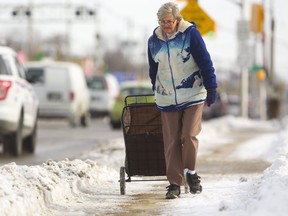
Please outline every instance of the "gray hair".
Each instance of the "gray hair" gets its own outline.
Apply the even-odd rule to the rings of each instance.
[[[172,14],[173,15],[175,19],[182,19],[182,14],[181,16],[180,11],[176,3],[170,2],[163,4],[159,9],[157,13],[158,20],[162,20],[163,18],[169,14]]]

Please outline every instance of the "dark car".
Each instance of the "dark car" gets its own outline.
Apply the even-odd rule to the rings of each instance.
[[[217,98],[216,102],[209,107],[205,104],[205,106],[203,112],[203,119],[206,120],[223,116],[228,114],[228,103],[224,94],[218,94],[218,98]]]

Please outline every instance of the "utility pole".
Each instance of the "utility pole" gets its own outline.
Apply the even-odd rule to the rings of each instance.
[[[274,9],[273,0],[270,0],[270,10],[271,22],[270,26],[271,30],[270,39],[271,44],[270,45],[270,66],[269,70],[270,82],[271,86],[274,87],[274,42],[275,26]]]
[[[274,70],[274,53],[275,33],[275,27],[274,6],[274,1],[270,0],[270,49],[270,53],[269,58],[270,56],[269,73],[269,93],[269,97],[268,101],[269,113],[268,111],[269,118],[278,118],[280,115],[281,101],[281,97],[283,93],[283,90],[282,90],[276,86]]]
[[[247,118],[248,116],[248,112],[249,90],[249,80],[248,67],[251,66],[251,61],[253,58],[253,56],[251,56],[251,48],[248,43],[249,37],[249,23],[247,19],[245,19],[245,0],[229,0],[229,2],[231,2],[235,4],[240,7],[240,20],[237,21],[237,32],[238,44],[237,63],[239,67],[241,76],[240,86],[241,106],[241,116]]]
[[[71,23],[72,25],[71,19],[67,18],[69,19],[66,19],[66,26],[65,43],[65,49],[66,57],[69,57],[66,55],[70,55],[70,46],[71,42],[70,38],[71,30]],[[66,16],[69,17],[68,11],[69,12],[70,12],[71,4],[70,0],[66,0],[66,8],[67,8],[66,12]]]
[[[247,61],[248,61],[246,53],[247,51],[247,41],[249,37],[249,31],[247,32],[246,33],[244,29],[244,36],[242,41],[242,38],[238,39],[238,50],[239,48],[241,53],[237,54],[241,56],[246,56],[246,61],[240,65],[241,81],[241,116],[247,118],[248,116],[248,105],[249,97],[248,99],[249,91],[249,81],[247,65]],[[243,29],[248,28],[248,23],[246,19],[245,18],[245,0],[242,0],[240,5],[241,9],[241,17],[240,22],[244,23],[243,28]],[[237,28],[240,28],[239,24]],[[245,50],[242,48],[245,47]]]
[[[263,48],[262,54],[263,52],[262,60],[262,64],[263,68],[261,72],[257,72],[259,73],[263,72],[262,73],[264,77],[259,79],[260,85],[259,93],[260,97],[260,117],[262,120],[266,120],[267,118],[267,85],[265,67],[265,50],[266,52],[265,45],[265,0],[262,0],[263,19],[262,28],[261,38],[262,40],[262,50]]]
[[[33,28],[33,13],[32,15],[33,7],[33,0],[30,0],[29,3],[29,7],[28,5],[29,11],[28,15],[27,13],[26,13],[28,20],[27,30],[28,50],[28,58],[31,59],[33,55],[33,31],[34,33]]]

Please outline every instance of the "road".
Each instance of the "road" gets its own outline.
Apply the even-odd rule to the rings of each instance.
[[[71,128],[65,120],[40,119],[39,121],[36,152],[33,155],[29,154],[25,154],[17,158],[15,157],[3,155],[3,152],[1,148],[0,155],[0,166],[7,163],[14,162],[19,165],[37,165],[41,164],[49,159],[57,160],[62,160],[66,158],[72,159],[75,158],[83,152],[87,152],[90,149],[95,149],[95,145],[96,146],[106,140],[121,137],[122,135],[122,130],[112,130],[110,127],[106,118],[99,118],[101,117],[92,119],[91,125],[89,127],[85,128],[80,127],[76,128]]]

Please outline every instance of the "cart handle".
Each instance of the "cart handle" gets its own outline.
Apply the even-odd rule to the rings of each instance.
[[[148,102],[148,98],[150,97],[154,97],[154,94],[138,94],[136,95],[128,95],[126,96],[124,102],[125,100],[125,106],[127,106],[129,104],[128,99],[131,98],[135,98],[135,100],[133,100],[133,103],[150,103],[152,102]],[[140,100],[141,98],[143,99],[141,100]],[[143,100],[144,97],[145,100]]]

